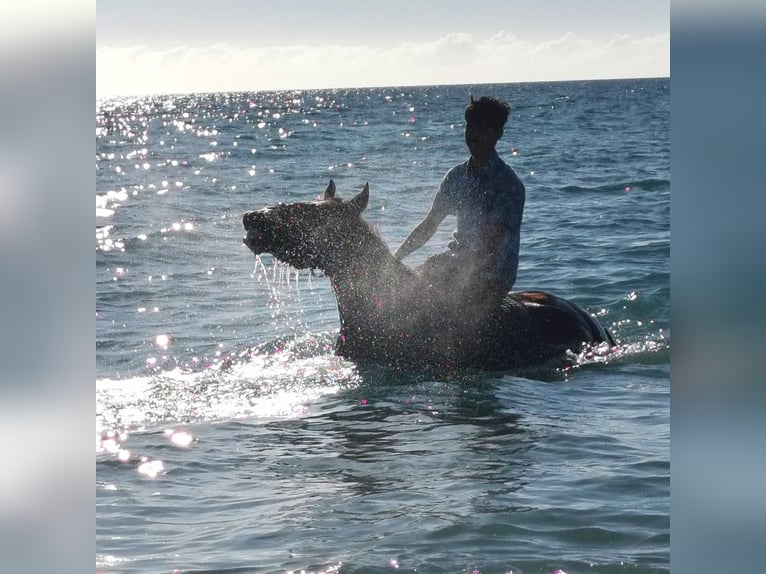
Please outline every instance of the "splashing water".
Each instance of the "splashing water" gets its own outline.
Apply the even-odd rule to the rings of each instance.
[[[308,411],[307,404],[319,397],[357,386],[360,379],[355,365],[333,354],[328,332],[324,337],[308,336],[292,341],[276,343],[270,352],[260,349],[248,349],[231,361],[221,363],[215,368],[192,372],[177,367],[157,374],[122,380],[104,379],[97,381],[97,431],[101,435],[133,429],[142,429],[173,422],[205,422],[253,417],[264,418],[302,416]]]
[[[290,286],[294,284],[297,290],[300,290],[300,271],[291,267],[290,265],[273,258],[268,268],[264,264],[260,255],[256,255],[253,270],[251,274],[252,278],[259,282],[264,281],[272,290],[279,286]],[[309,289],[313,288],[311,278],[313,274],[309,272],[307,281]]]

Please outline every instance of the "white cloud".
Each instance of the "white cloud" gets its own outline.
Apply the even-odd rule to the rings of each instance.
[[[172,93],[211,91],[238,91],[324,87],[345,87],[458,83],[503,82],[657,76],[669,76],[669,34],[640,38],[618,34],[607,41],[599,42],[569,33],[545,42],[522,41],[512,33],[500,32],[488,38],[477,38],[469,34],[455,33],[430,41],[407,42],[389,47],[331,44],[278,47],[246,47],[222,43],[205,46],[179,46],[165,50],[142,47],[97,47],[97,93],[100,97],[119,94]]]

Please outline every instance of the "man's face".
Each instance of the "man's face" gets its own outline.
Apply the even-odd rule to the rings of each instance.
[[[465,140],[468,148],[472,156],[485,157],[493,150],[497,142],[499,135],[495,129],[482,123],[472,122],[467,122],[465,129]]]

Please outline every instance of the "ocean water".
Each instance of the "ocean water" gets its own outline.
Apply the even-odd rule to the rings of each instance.
[[[98,101],[96,113],[96,571],[106,573],[299,572],[638,573],[669,572],[670,170],[669,79],[174,95]],[[445,381],[358,366],[331,353],[339,319],[328,280],[252,254],[242,244],[242,213],[268,204],[313,199],[334,179],[340,196],[349,197],[370,183],[371,199],[365,215],[394,249],[426,213],[444,172],[466,158],[462,112],[470,94],[502,96],[514,109],[497,150],[525,182],[527,192],[517,289],[544,289],[578,302],[612,331],[620,344],[610,355],[579,355],[574,368],[502,373],[471,372]],[[455,222],[449,217],[429,244],[406,260],[414,265],[445,247]]]

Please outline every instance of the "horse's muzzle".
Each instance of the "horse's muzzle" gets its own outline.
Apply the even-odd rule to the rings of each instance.
[[[244,214],[243,219],[243,225],[246,231],[243,242],[254,254],[258,255],[264,251],[262,243],[262,233],[260,229],[263,219],[263,213],[258,211],[249,211]]]

